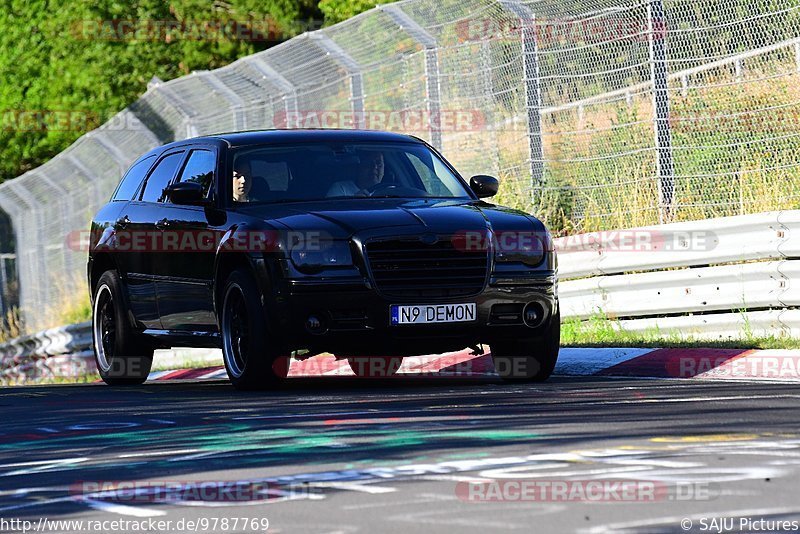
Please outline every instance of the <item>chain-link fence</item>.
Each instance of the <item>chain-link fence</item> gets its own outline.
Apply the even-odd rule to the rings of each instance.
[[[800,0],[496,0],[407,0],[377,8],[335,26],[306,34],[215,71],[197,73],[165,83],[155,80],[136,103],[41,167],[0,186],[0,205],[12,218],[16,234],[21,304],[31,328],[53,319],[48,313],[75,294],[86,294],[83,277],[86,255],[68,244],[70,232],[85,230],[93,213],[107,200],[125,167],[141,153],[159,144],[196,135],[246,129],[309,127],[355,127],[396,130],[421,136],[442,150],[463,174],[494,173],[505,181],[498,201],[538,213],[558,232],[605,229],[798,207],[800,200]]]

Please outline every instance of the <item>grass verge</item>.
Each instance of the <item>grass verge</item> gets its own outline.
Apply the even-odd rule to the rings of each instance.
[[[48,377],[38,377],[22,382],[0,381],[0,386],[21,386],[44,385],[57,385],[80,384],[91,384],[101,379],[97,373],[88,373],[83,375],[66,377],[62,376]]]
[[[587,320],[582,320],[571,318],[562,321],[561,334],[561,347],[626,347],[649,348],[665,347],[674,348],[696,348],[700,347],[715,348],[760,349],[800,349],[800,340],[786,336],[755,336],[746,324],[739,336],[722,339],[712,339],[683,334],[678,331],[661,330],[656,328],[646,330],[642,332],[634,332],[622,330],[621,323],[617,320],[600,315],[596,315]]]
[[[0,344],[9,341],[22,335],[24,330],[19,312],[16,308],[12,308],[5,316],[0,315]]]

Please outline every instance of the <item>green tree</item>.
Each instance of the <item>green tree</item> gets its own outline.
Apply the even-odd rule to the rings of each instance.
[[[244,56],[260,51],[305,31],[342,21],[388,0],[225,0],[211,3],[204,0],[136,0],[121,2],[114,0],[80,1],[64,3],[54,0],[0,0],[0,183],[39,166],[66,148],[78,138],[136,100],[153,76],[166,81],[195,71],[218,68]]]
[[[345,20],[370,9],[379,4],[389,3],[395,0],[321,0],[319,3],[319,9],[324,15],[326,25],[334,24]]]
[[[113,0],[62,3],[54,0],[0,0],[0,168],[0,182],[13,178],[42,164],[67,147],[85,132],[94,128],[131,103],[146,90],[147,83],[154,75],[166,81],[197,70],[214,69],[273,45],[306,29],[323,16],[313,0],[231,0],[213,3],[195,0],[117,2]],[[167,21],[173,25],[173,30],[161,30]],[[138,39],[130,28],[140,29]]]

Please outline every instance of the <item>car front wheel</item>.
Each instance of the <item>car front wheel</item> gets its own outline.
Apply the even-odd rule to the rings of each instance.
[[[553,372],[558,358],[560,342],[560,309],[551,317],[551,321],[545,332],[540,336],[515,340],[504,340],[495,342],[490,345],[492,359],[497,373],[503,380],[511,382],[538,382],[547,380]]]
[[[288,375],[289,357],[282,349],[283,345],[269,326],[264,308],[261,304],[260,292],[254,278],[245,270],[236,270],[227,279],[223,293],[223,300],[220,323],[221,327],[224,363],[230,380],[235,387],[242,390],[265,389],[278,384]]]

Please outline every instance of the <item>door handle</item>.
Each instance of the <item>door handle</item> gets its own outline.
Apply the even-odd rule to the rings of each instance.
[[[119,229],[125,229],[131,222],[128,216],[126,215],[116,221],[115,223],[115,227]]]
[[[156,223],[156,227],[161,230],[165,230],[166,229],[170,226],[170,222],[168,219],[164,218]]]

